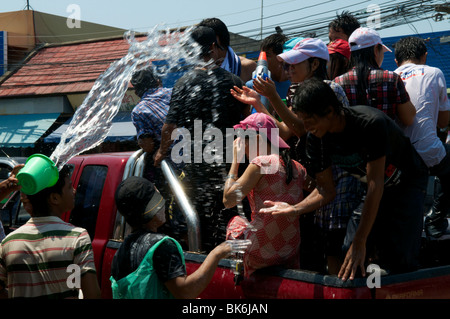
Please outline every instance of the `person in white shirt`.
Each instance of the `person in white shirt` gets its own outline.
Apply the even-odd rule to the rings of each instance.
[[[416,109],[416,116],[413,124],[403,129],[405,133],[430,170],[430,175],[437,177],[442,187],[434,202],[432,213],[428,214],[425,220],[425,229],[428,236],[439,237],[446,231],[448,224],[447,217],[450,212],[450,145],[442,142],[437,133],[438,129],[447,128],[449,122],[450,106],[447,95],[447,87],[444,75],[440,69],[426,65],[427,55],[427,48],[423,39],[416,37],[406,37],[398,41],[395,45],[395,60],[398,67],[395,72],[401,76],[411,100]]]

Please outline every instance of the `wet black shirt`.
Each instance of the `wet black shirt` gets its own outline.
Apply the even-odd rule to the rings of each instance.
[[[117,281],[125,277],[137,269],[148,251],[151,247],[162,239],[165,235],[144,231],[146,230],[138,230],[127,236],[114,257],[111,270],[111,274],[114,278]],[[159,279],[163,282],[173,279],[177,277],[186,275],[185,266],[178,251],[177,246],[170,240],[165,240],[155,251],[153,257],[153,264]]]
[[[346,125],[343,132],[335,133],[328,133],[321,139],[309,133],[307,139],[307,156],[315,173],[323,171],[333,163],[349,172],[363,181],[366,179],[366,163],[386,155],[385,187],[396,185],[403,179],[407,181],[413,181],[415,175],[423,174],[426,170],[423,162],[411,144],[409,139],[395,122],[379,110],[368,106],[353,106],[344,109]]]

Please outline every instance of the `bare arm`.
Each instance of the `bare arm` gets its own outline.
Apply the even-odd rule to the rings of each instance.
[[[165,284],[169,291],[173,294],[175,298],[182,299],[192,299],[197,298],[200,294],[209,284],[212,278],[220,260],[227,257],[231,252],[231,247],[226,243],[222,243],[210,252],[202,264],[195,272],[188,276],[181,276],[165,282]]]
[[[246,82],[252,79],[252,74],[256,68],[256,62],[250,59],[243,57],[239,56],[239,57],[241,61],[241,73],[240,78],[245,82]]]
[[[81,276],[81,288],[83,295],[84,299],[99,299],[101,298],[101,294],[97,279],[97,275],[94,273],[90,273],[90,272]]]
[[[251,105],[255,108],[257,112],[263,113],[273,118],[275,121],[279,130],[279,135],[282,139],[286,140],[294,135],[293,131],[283,122],[281,122],[270,114],[270,113],[262,103],[259,96],[257,92],[247,87],[240,88],[235,86],[234,88],[230,90],[231,94],[238,100],[244,103]]]
[[[411,102],[412,101],[409,101],[403,104],[399,104],[397,107],[397,114],[399,119],[403,125],[408,126],[412,125],[416,114],[416,110],[414,106]]]
[[[440,128],[445,128],[449,125],[450,117],[450,111],[440,111],[438,114],[438,119],[437,126]]]
[[[342,280],[353,279],[359,266],[364,277],[365,275],[365,269],[364,264],[366,252],[366,244],[367,238],[371,230],[377,215],[379,206],[384,190],[384,174],[386,157],[384,156],[376,160],[367,163],[367,192],[361,216],[361,219],[352,243],[347,253],[343,264],[338,275]]]
[[[161,133],[161,141],[160,146],[155,155],[154,162],[154,166],[159,166],[161,162],[165,157],[173,141],[172,138],[172,132],[178,127],[174,124],[167,124],[165,123],[162,128]]]
[[[303,122],[292,110],[287,107],[278,94],[274,82],[270,79],[263,80],[260,76],[257,80],[255,78],[253,86],[256,92],[267,97],[269,100],[272,106],[283,121],[284,125],[290,130],[297,136],[300,137],[304,135],[306,131],[304,127]]]
[[[0,200],[2,200],[7,197],[7,196],[13,192],[20,190],[21,186],[18,185],[18,181],[16,177],[17,174],[22,167],[24,167],[24,164],[21,164],[14,167],[9,178],[5,180],[0,183]]]
[[[233,141],[233,161],[231,165],[229,173],[225,182],[223,198],[223,203],[226,208],[230,208],[236,206],[238,200],[242,200],[257,184],[261,177],[260,169],[257,165],[251,164],[248,166],[242,176],[238,178],[238,174],[239,164],[245,156],[245,142],[239,137]],[[239,196],[242,198],[238,199],[238,192],[240,192]]]
[[[331,166],[322,172],[316,174],[316,179],[317,187],[304,199],[299,203],[292,205],[280,202],[267,201],[263,203],[269,207],[260,210],[261,213],[272,213],[273,215],[282,214],[293,216],[297,216],[314,211],[333,200],[336,195],[336,192],[333,180]]]

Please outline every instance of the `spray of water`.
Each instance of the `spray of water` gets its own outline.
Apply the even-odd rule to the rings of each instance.
[[[113,119],[119,110],[124,96],[128,88],[130,79],[135,71],[148,67],[153,67],[157,74],[162,78],[172,72],[179,72],[183,69],[202,63],[198,59],[200,48],[190,37],[191,28],[182,31],[171,32],[167,29],[161,29],[157,26],[147,33],[147,37],[142,41],[138,41],[132,31],[126,32],[124,36],[130,46],[126,56],[111,64],[109,68],[97,79],[81,106],[77,108],[68,128],[62,135],[61,140],[50,157],[60,169],[73,157],[97,146],[102,143],[110,131]]]

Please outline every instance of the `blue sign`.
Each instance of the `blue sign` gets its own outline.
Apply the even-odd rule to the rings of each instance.
[[[7,32],[5,31],[0,31],[0,76],[4,74],[7,70],[7,58],[8,54],[7,45]]]

